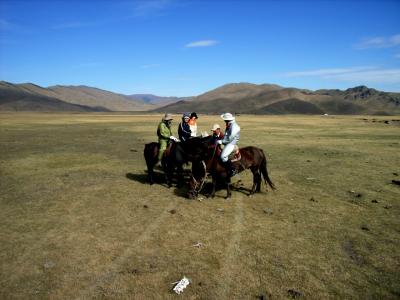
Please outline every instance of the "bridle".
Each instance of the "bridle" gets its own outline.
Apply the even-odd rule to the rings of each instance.
[[[201,179],[197,180],[195,178],[192,173],[192,180],[194,181],[195,185],[193,189],[193,193],[194,192],[196,196],[202,189],[206,180],[207,174],[206,165],[203,159],[201,162],[204,169],[204,175]]]
[[[195,195],[199,194],[203,187],[207,177],[207,169],[206,164],[203,159],[202,161],[201,159],[201,163],[204,169],[204,176],[200,179],[196,180],[192,173],[192,179],[195,184],[193,191]],[[216,145],[212,148],[214,148],[213,153],[211,159],[211,161],[213,161],[215,156],[218,145]]]

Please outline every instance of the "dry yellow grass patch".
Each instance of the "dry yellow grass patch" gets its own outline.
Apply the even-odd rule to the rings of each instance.
[[[152,186],[147,184],[143,154],[144,143],[156,140],[156,128],[161,115],[87,114],[1,114],[0,118],[0,287],[0,298],[5,299],[77,299],[100,298],[129,299],[172,299],[178,297],[171,292],[172,283],[187,275],[192,281],[181,297],[188,299],[254,299],[262,295],[276,299],[293,297],[297,293],[308,299],[346,298],[369,299],[394,299],[400,296],[399,186],[391,184],[391,179],[399,179],[399,122],[391,120],[396,118],[321,116],[239,116],[238,121],[242,128],[241,145],[253,145],[263,148],[269,159],[268,171],[278,190],[248,198],[245,191],[234,191],[232,201],[224,201],[225,190],[219,190],[214,200],[192,201],[185,198],[186,189],[168,188],[161,182]],[[218,116],[200,116],[198,122],[199,130],[208,132],[214,122],[222,123]],[[250,188],[252,179],[249,172],[242,175],[244,188]],[[173,124],[175,132],[180,117],[176,116]],[[204,245],[199,248],[193,247],[198,241]],[[389,124],[379,121],[390,120]]]

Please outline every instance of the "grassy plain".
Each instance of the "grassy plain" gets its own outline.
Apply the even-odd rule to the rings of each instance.
[[[162,184],[147,185],[143,152],[144,144],[156,140],[155,133],[160,116],[150,115],[56,114],[1,113],[0,121],[0,299],[91,299],[249,299],[285,299],[299,296],[308,299],[398,299],[400,294],[400,187],[390,182],[400,177],[400,122],[390,121],[395,117],[333,116],[239,116],[238,121],[242,128],[241,145],[254,145],[263,148],[268,157],[270,177],[277,187],[277,192],[262,192],[249,199],[243,191],[234,191],[231,202],[224,199],[225,191],[221,189],[213,200],[191,201],[184,197],[186,190],[169,189]],[[192,281],[180,297],[172,293],[173,284],[185,275]],[[198,125],[203,132],[220,119],[216,116],[199,116]],[[250,171],[241,176],[245,187],[251,188],[251,176]],[[204,245],[199,248],[191,246],[199,242]],[[177,116],[174,122],[175,133],[178,120]]]

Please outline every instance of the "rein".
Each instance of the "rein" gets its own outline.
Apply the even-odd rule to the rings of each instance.
[[[211,158],[211,161],[213,161],[214,157],[215,156],[218,145],[216,144],[214,148],[213,154]]]

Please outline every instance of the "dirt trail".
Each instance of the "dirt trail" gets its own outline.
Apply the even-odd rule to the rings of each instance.
[[[237,265],[235,264],[236,258],[240,252],[240,241],[242,236],[243,228],[243,201],[242,197],[237,197],[237,194],[232,201],[235,206],[235,212],[234,221],[232,227],[232,234],[229,243],[228,243],[220,272],[220,276],[218,276],[219,284],[217,294],[219,299],[229,299],[229,296],[235,274],[233,266]]]
[[[91,281],[85,289],[81,290],[80,294],[74,299],[86,299],[94,296],[93,294],[98,287],[106,283],[109,283],[116,279],[118,273],[125,264],[133,252],[137,251],[138,248],[142,246],[143,242],[144,242],[150,238],[152,233],[158,228],[169,214],[165,212],[168,212],[177,205],[173,202],[169,202],[169,204],[162,208],[159,216],[153,219],[143,232],[139,236],[136,240],[132,241],[132,246],[128,248],[114,261],[107,268],[104,273]]]

